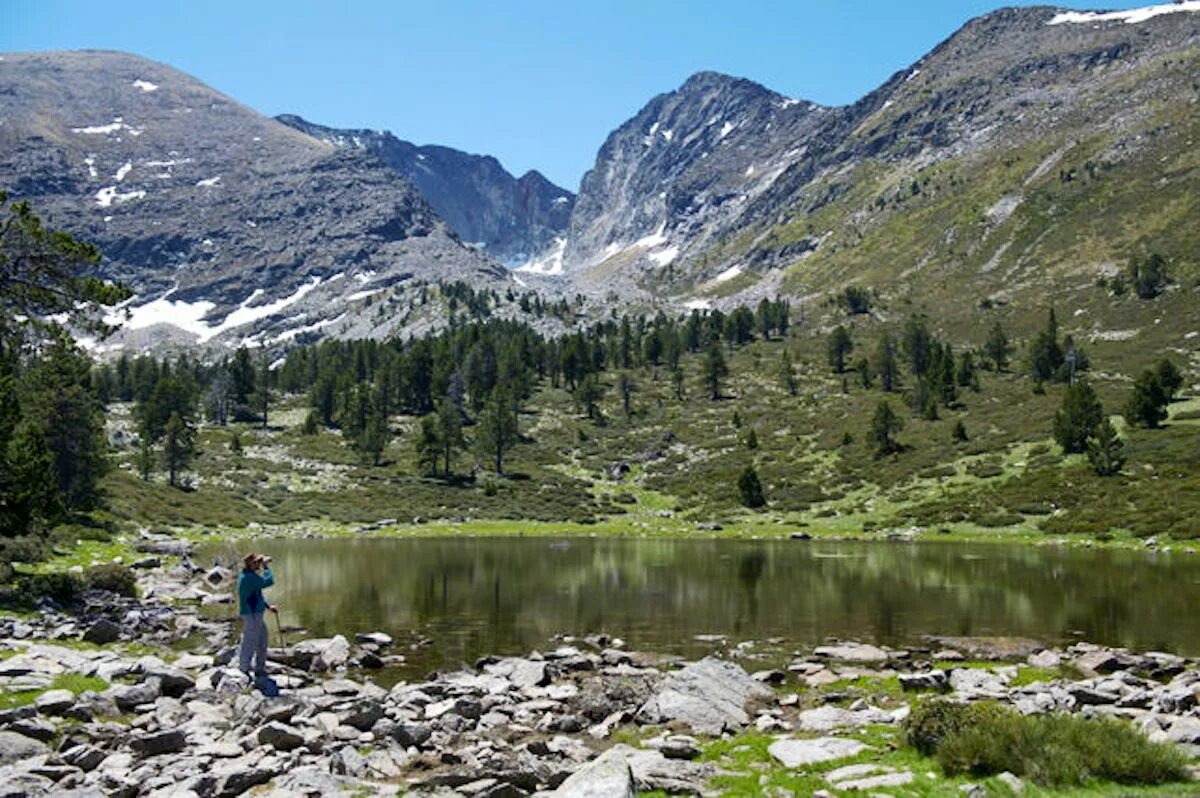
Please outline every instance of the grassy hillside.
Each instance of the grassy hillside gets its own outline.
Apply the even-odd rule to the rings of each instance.
[[[901,395],[862,387],[856,374],[834,375],[826,362],[824,331],[811,321],[782,340],[757,340],[730,353],[722,400],[711,401],[700,383],[701,355],[684,356],[685,394],[682,402],[666,369],[645,368],[628,371],[635,385],[628,418],[609,371],[599,421],[586,418],[568,391],[537,387],[521,416],[522,441],[511,450],[503,477],[492,475],[488,458],[469,449],[456,454],[451,480],[418,477],[414,448],[416,417],[392,416],[394,435],[379,466],[366,466],[335,429],[304,435],[305,399],[288,396],[266,430],[252,425],[204,426],[189,490],[170,488],[158,476],[146,483],[136,476],[134,449],[121,450],[105,485],[110,511],[124,523],[227,529],[260,524],[327,530],[382,521],[411,530],[478,532],[588,531],[639,534],[695,534],[697,525],[720,523],[728,534],[785,534],[797,532],[882,535],[899,532],[944,535],[993,534],[1033,538],[1084,533],[1127,540],[1131,535],[1188,538],[1200,533],[1193,521],[1200,513],[1200,399],[1173,403],[1171,420],[1160,430],[1132,429],[1118,417],[1134,376],[1158,354],[1120,340],[1088,343],[1093,385],[1124,438],[1128,462],[1120,476],[1097,477],[1082,454],[1063,457],[1050,432],[1063,386],[1049,383],[1039,395],[1018,362],[1010,373],[981,372],[978,392],[961,389],[961,405],[930,421],[912,414]],[[878,459],[866,439],[871,417],[882,398],[888,400],[904,420],[899,453]],[[1165,315],[1180,299],[1178,292],[1153,300],[1092,298],[1133,316]],[[736,481],[746,465],[756,466],[769,505],[759,512],[741,507]],[[886,325],[866,315],[848,318],[858,354],[870,352]],[[785,348],[797,366],[798,396],[790,396],[779,381],[779,363]],[[129,427],[129,407],[118,405],[109,413],[112,428]],[[976,323],[977,335],[954,340],[957,349],[982,344],[983,326]],[[957,422],[964,424],[968,441],[952,436]],[[244,447],[240,454],[228,447],[235,432]]]

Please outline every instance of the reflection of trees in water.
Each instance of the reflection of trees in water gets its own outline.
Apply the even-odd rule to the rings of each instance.
[[[541,539],[294,540],[269,545],[276,558],[281,586],[274,595],[313,633],[352,632],[378,628],[397,635],[413,629],[431,635],[447,656],[469,660],[479,653],[516,652],[542,645],[554,634],[604,631],[628,638],[635,645],[677,650],[698,633],[727,633],[742,638],[782,636],[798,644],[818,642],[830,635],[903,643],[923,634],[1014,634],[1059,639],[1074,629],[1097,641],[1163,648],[1195,647],[1200,639],[1200,624],[1191,613],[1200,567],[1184,559],[1156,563],[1134,553],[1070,551],[1028,547],[888,544],[582,539],[559,542]]]

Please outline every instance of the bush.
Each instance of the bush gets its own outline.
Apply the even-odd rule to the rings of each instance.
[[[1159,784],[1189,780],[1185,757],[1173,747],[1150,742],[1127,723],[1108,719],[1091,719],[1066,715],[1024,716],[1010,708],[991,702],[964,705],[937,699],[916,707],[904,727],[909,743],[926,755],[934,755],[948,776],[967,774],[984,777],[1007,771],[1047,787],[1079,786],[1096,779],[1124,784]]]
[[[62,605],[68,605],[76,600],[83,589],[83,580],[75,573],[63,572],[61,573],[33,574],[18,574],[15,581],[17,595],[23,604],[32,605],[42,598],[47,597]]]
[[[123,565],[115,563],[110,563],[91,567],[85,571],[83,581],[88,589],[106,590],[122,596],[136,597],[136,577],[131,569]]]

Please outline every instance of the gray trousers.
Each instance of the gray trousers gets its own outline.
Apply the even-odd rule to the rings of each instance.
[[[239,656],[239,667],[243,672],[250,673],[253,660],[253,672],[258,675],[263,675],[267,674],[268,631],[263,612],[240,616],[243,622],[243,633],[241,641]]]

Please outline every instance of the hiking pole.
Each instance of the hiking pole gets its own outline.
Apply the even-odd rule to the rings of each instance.
[[[285,655],[286,643],[284,639],[283,633],[278,611],[277,610],[273,613],[276,619],[278,636],[280,644],[280,651],[281,657]]]

